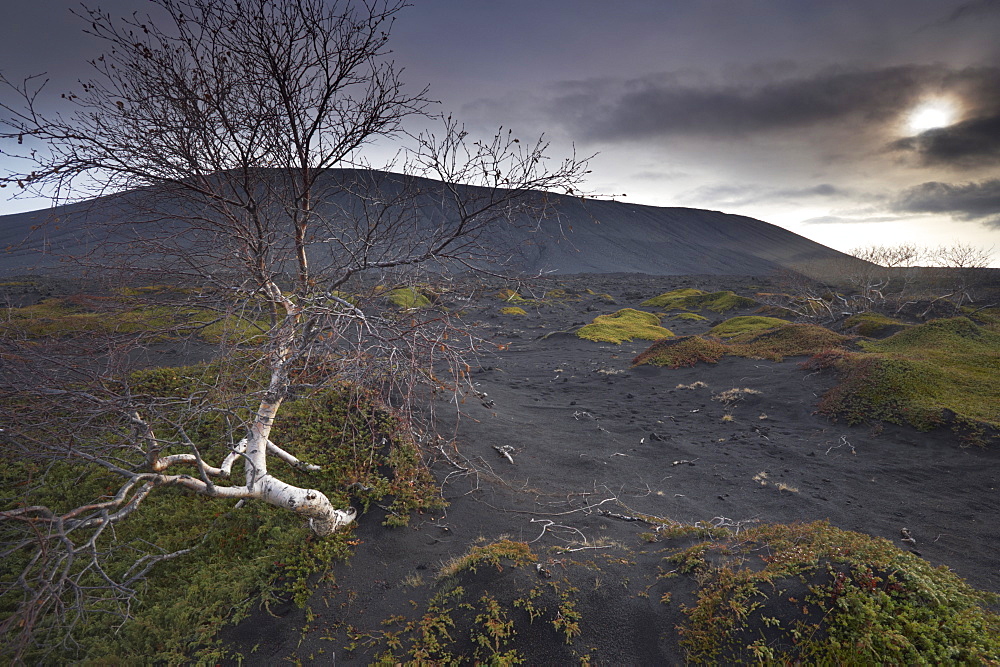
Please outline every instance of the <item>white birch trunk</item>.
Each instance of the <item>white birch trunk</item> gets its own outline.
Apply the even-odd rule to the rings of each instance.
[[[248,435],[235,445],[218,468],[206,465],[197,454],[177,454],[159,457],[160,446],[150,426],[136,414],[132,415],[133,422],[140,426],[147,443],[149,464],[159,483],[176,484],[208,496],[257,499],[306,517],[313,532],[320,536],[326,536],[353,522],[356,516],[355,508],[337,509],[321,491],[293,486],[268,473],[267,458],[269,454],[300,470],[315,471],[320,467],[304,463],[268,439],[275,417],[283,401],[287,379],[287,364],[294,350],[294,327],[299,314],[298,308],[284,296],[274,283],[270,282],[264,286],[270,298],[285,308],[288,317],[274,338],[278,348],[273,352],[271,375],[267,392],[261,401]],[[229,478],[233,465],[240,458],[244,459],[245,485],[241,487],[215,485],[211,478]],[[186,475],[168,475],[163,472],[172,464],[198,464],[201,479]]]

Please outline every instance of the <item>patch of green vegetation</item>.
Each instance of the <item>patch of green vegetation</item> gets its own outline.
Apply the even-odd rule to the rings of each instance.
[[[179,313],[176,309],[160,305],[143,305],[137,306],[121,302],[114,298],[85,295],[77,295],[63,298],[48,298],[36,304],[19,308],[8,308],[4,314],[5,320],[0,326],[0,333],[31,338],[54,337],[66,337],[91,334],[128,334],[156,331],[165,333],[193,314],[189,312]]]
[[[582,327],[575,333],[580,338],[597,342],[602,342],[618,344],[635,339],[646,340],[654,340],[673,337],[673,333],[659,325],[659,317],[651,313],[626,308],[609,315],[597,316],[592,323]]]
[[[687,288],[667,292],[640,304],[645,307],[655,307],[667,310],[708,310],[721,313],[736,309],[753,307],[759,304],[755,300],[739,296],[731,291],[722,291],[710,293],[695,289]]]
[[[91,606],[110,612],[83,617],[74,629],[73,643],[50,647],[54,652],[27,655],[28,663],[84,661],[96,664],[128,663],[137,660],[175,664],[216,660],[222,655],[214,636],[225,624],[239,621],[255,605],[286,595],[302,606],[313,591],[317,573],[327,577],[331,562],[347,558],[351,551],[351,532],[340,532],[323,539],[314,538],[301,516],[254,500],[236,510],[231,499],[208,498],[173,488],[156,489],[134,514],[100,536],[94,548],[109,554],[104,571],[119,579],[135,561],[135,550],[164,553],[192,546],[191,552],[153,568],[131,606],[132,619],[124,623],[115,613],[115,590],[100,594],[100,574],[93,571],[83,583],[94,586]],[[415,444],[389,411],[379,408],[369,394],[344,387],[285,402],[270,437],[304,460],[323,467],[319,472],[301,472],[274,460],[275,473],[290,484],[323,491],[335,506],[346,506],[352,499],[366,509],[374,502],[388,503],[387,525],[405,525],[411,513],[438,509],[444,504]],[[227,450],[228,420],[247,416],[241,400],[249,380],[243,367],[234,369],[231,377],[222,377],[216,365],[145,370],[132,376],[131,390],[135,396],[194,396],[215,408],[183,423],[184,430],[209,462],[218,462]],[[113,474],[81,460],[48,462],[25,460],[8,449],[0,451],[0,509],[41,504],[63,511],[114,493],[121,481]],[[127,433],[132,426],[105,421],[83,425],[73,433],[75,438],[102,437],[113,443],[117,427]],[[27,562],[28,551],[19,551],[0,562],[0,579],[13,582]],[[162,441],[179,440],[174,421],[179,415],[167,410],[153,426]],[[23,592],[16,588],[6,588],[0,596],[0,618],[8,617]],[[142,465],[142,458],[123,442],[117,463],[131,467]],[[58,639],[62,627],[53,625],[54,617],[43,616],[39,622]],[[2,524],[4,543],[13,538],[11,525]],[[178,473],[195,474],[192,466],[176,468]],[[243,475],[239,462],[232,473],[237,480]],[[162,454],[189,451],[177,445]],[[72,567],[84,567],[83,558]],[[9,635],[0,644],[10,646]]]
[[[853,329],[859,334],[866,337],[879,337],[899,330],[907,325],[900,321],[877,312],[866,312],[853,315],[844,321],[843,326],[846,329]]]
[[[697,362],[715,363],[726,354],[728,349],[724,342],[699,336],[687,336],[683,337],[656,341],[646,350],[633,359],[632,364],[637,365],[647,364],[672,368],[678,368],[684,366],[694,366]]]
[[[596,297],[605,303],[612,305],[616,304],[615,300],[610,294],[606,293],[598,293],[593,290],[588,288],[585,293]]]
[[[260,313],[246,312],[242,315],[220,313],[208,308],[183,307],[161,304],[137,304],[130,300],[116,297],[101,297],[90,295],[75,295],[68,297],[47,299],[30,306],[6,309],[4,322],[0,323],[0,334],[34,339],[50,337],[57,338],[98,335],[144,335],[149,341],[160,341],[192,335],[213,343],[224,340],[241,344],[253,344],[271,326],[268,317]]]
[[[733,530],[714,520],[691,525],[632,512],[629,516],[656,529],[639,535],[644,543],[634,550],[619,544],[578,561],[579,550],[537,560],[499,555],[478,561],[490,567],[463,567],[438,583],[440,590],[423,609],[414,603],[414,618],[392,617],[400,632],[356,632],[387,648],[378,664],[419,664],[424,660],[457,664],[573,664],[584,656],[601,663],[614,661],[599,652],[615,638],[594,644],[593,629],[603,626],[608,614],[654,613],[653,624],[683,614],[683,623],[655,626],[679,639],[686,656],[671,656],[695,664],[925,664],[993,664],[1000,650],[1000,617],[988,608],[1000,600],[995,594],[976,591],[945,567],[938,568],[882,539],[835,528],[827,522],[763,525],[746,522]],[[660,600],[656,606],[637,607],[637,598]],[[638,639],[636,645],[655,646],[659,637]],[[482,549],[516,544],[501,540]],[[520,543],[514,553],[526,554],[528,545]]]
[[[159,295],[186,294],[193,294],[199,291],[192,288],[187,288],[164,284],[155,284],[157,285],[139,286],[129,286],[118,288],[115,292],[121,296],[132,297]]]
[[[787,356],[813,355],[829,349],[840,347],[851,339],[819,326],[810,324],[795,324],[776,319],[781,325],[775,328],[755,329],[752,322],[748,325],[737,322],[733,329],[744,328],[744,333],[734,333],[727,342],[713,337],[692,336],[656,342],[633,359],[633,365],[647,364],[677,368],[683,366],[692,366],[698,362],[715,363],[725,355],[780,361]],[[747,319],[753,321],[766,320],[770,318],[732,318],[736,320]]]
[[[1000,334],[963,317],[932,321],[905,329],[886,339],[862,342],[863,353],[814,358],[810,367],[837,369],[841,381],[820,400],[820,411],[851,423],[878,420],[899,424],[906,423],[924,431],[946,423],[960,431],[968,431],[975,439],[979,423],[1000,428],[1000,386],[995,379],[1000,376]]]
[[[783,326],[789,323],[785,320],[771,317],[753,316],[742,316],[729,319],[709,329],[708,334],[722,338],[730,338],[737,335],[752,332],[757,332]]]
[[[506,307],[500,309],[500,313],[504,315],[525,316],[528,314],[523,308],[514,306]]]
[[[696,603],[682,607],[688,618],[680,630],[688,661],[695,663],[866,664],[987,664],[1000,659],[1000,617],[987,609],[998,597],[973,589],[947,568],[936,567],[884,540],[836,528],[823,521],[809,524],[781,524],[752,527],[727,540],[697,544],[671,557],[681,567],[695,571],[699,584]]]
[[[505,288],[497,293],[496,296],[502,300],[509,303],[525,303],[529,301],[520,295],[518,291],[509,288]]]
[[[1000,331],[1000,307],[982,308],[975,308],[966,306],[961,309],[964,314],[994,331]]]
[[[491,565],[499,570],[503,569],[501,563],[506,560],[515,567],[520,567],[536,562],[538,558],[531,550],[527,543],[502,539],[484,546],[473,546],[468,553],[452,559],[447,563],[443,565],[439,573],[440,578],[452,577],[465,570],[476,572],[481,565]]]
[[[789,320],[794,319],[798,316],[793,310],[779,306],[773,305],[764,305],[757,309],[755,313],[762,316],[785,319]]]
[[[429,298],[417,290],[411,287],[401,287],[389,291],[385,294],[385,298],[391,303],[397,307],[406,310],[425,308],[432,306]]]
[[[666,309],[680,309],[685,307],[678,304],[684,298],[702,296],[706,294],[704,291],[691,288],[684,288],[666,292],[656,297],[651,298],[641,303],[641,305],[647,307],[654,307]]]
[[[789,356],[813,355],[827,350],[841,347],[852,339],[815,324],[782,322],[781,326],[757,331],[750,330],[745,333],[732,336],[729,340],[729,349],[728,354],[757,359],[768,359],[774,361],[780,361]]]
[[[707,321],[708,318],[696,313],[686,312],[671,315],[671,319],[690,321]]]
[[[524,662],[517,650],[508,647],[516,635],[514,628],[514,622],[509,618],[509,614],[497,600],[488,593],[484,593],[479,602],[481,613],[475,617],[476,630],[472,633],[474,643],[477,645],[475,656],[477,664],[484,664],[480,661],[489,660],[488,664],[497,665],[518,665]]]

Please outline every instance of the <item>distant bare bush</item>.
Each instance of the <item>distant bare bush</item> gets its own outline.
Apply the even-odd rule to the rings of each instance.
[[[854,248],[842,262],[827,267],[821,281],[792,271],[780,278],[781,291],[756,295],[758,299],[770,309],[774,315],[821,322],[831,322],[843,317],[866,312],[881,312],[896,315],[904,311],[919,319],[937,316],[944,310],[952,312],[978,298],[977,291],[990,280],[987,270],[993,250],[962,243],[934,248],[905,243],[893,246],[875,245]]]

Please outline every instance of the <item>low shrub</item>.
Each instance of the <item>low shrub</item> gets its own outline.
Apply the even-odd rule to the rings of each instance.
[[[539,559],[532,551],[527,543],[501,539],[490,544],[482,546],[474,546],[466,554],[453,558],[442,566],[439,572],[439,578],[452,577],[465,570],[476,572],[480,566],[489,565],[502,571],[502,561],[509,561],[512,566],[524,566],[535,562]]]
[[[283,594],[302,606],[311,594],[317,573],[326,576],[332,562],[350,555],[352,531],[344,531],[322,539],[313,538],[304,519],[286,510],[252,500],[235,510],[231,499],[200,496],[171,487],[153,492],[135,514],[102,534],[93,548],[109,554],[103,566],[111,577],[122,578],[141,552],[164,553],[192,546],[191,552],[153,568],[129,609],[132,619],[124,623],[114,601],[121,591],[106,589],[101,597],[101,573],[94,571],[88,606],[109,612],[86,615],[75,625],[72,641],[28,656],[28,661],[53,664],[81,661],[97,664],[143,662],[173,664],[214,661],[221,657],[214,636],[226,624],[240,620],[254,606]],[[411,512],[442,508],[443,500],[412,438],[401,430],[395,417],[366,393],[344,387],[285,402],[270,436],[303,460],[323,467],[319,472],[302,472],[272,460],[275,474],[291,484],[324,492],[334,505],[342,507],[353,500],[364,510],[375,502],[384,505],[387,525],[406,525]],[[142,370],[131,378],[133,395],[165,396],[196,395],[218,407],[182,424],[186,433],[210,462],[218,462],[226,451],[227,419],[244,417],[247,409],[236,397],[245,389],[245,367],[231,379],[221,377],[215,365]],[[48,462],[25,459],[7,447],[0,450],[0,487],[7,490],[0,499],[0,509],[43,503],[61,512],[116,491],[120,478],[99,467],[80,460]],[[0,561],[0,579],[13,583],[31,554],[21,550]],[[13,585],[0,591],[0,618],[7,618],[24,592]],[[154,425],[163,441],[178,440],[171,422],[178,417],[165,408],[164,421]],[[137,466],[141,460],[123,444],[119,464]],[[63,629],[44,616],[38,622],[58,640]],[[100,436],[113,437],[112,423],[89,425]],[[73,433],[76,438],[95,437],[85,422]],[[0,540],[10,544],[14,527],[4,523]],[[4,656],[10,635],[4,634],[0,654]],[[5,634],[18,631],[16,627],[4,627]],[[232,476],[240,479],[239,463]],[[85,566],[84,558],[71,567]]]

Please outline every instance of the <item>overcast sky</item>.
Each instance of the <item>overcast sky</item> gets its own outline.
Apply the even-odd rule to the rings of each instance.
[[[551,141],[553,156],[597,153],[588,187],[591,192],[643,204],[705,208],[747,215],[774,223],[837,249],[905,241],[934,245],[959,242],[994,248],[994,266],[1000,260],[1000,0],[622,0],[416,0],[395,22],[391,44],[409,87],[430,86],[431,96],[475,133],[492,134],[500,124],[526,139],[544,132]],[[53,92],[70,88],[76,78],[88,75],[84,60],[99,55],[67,8],[78,4],[65,0],[16,1],[5,5],[0,31],[0,68],[10,79],[47,70]],[[92,3],[117,13],[143,8],[142,0],[106,0]],[[40,207],[45,203],[0,201],[0,214]]]

